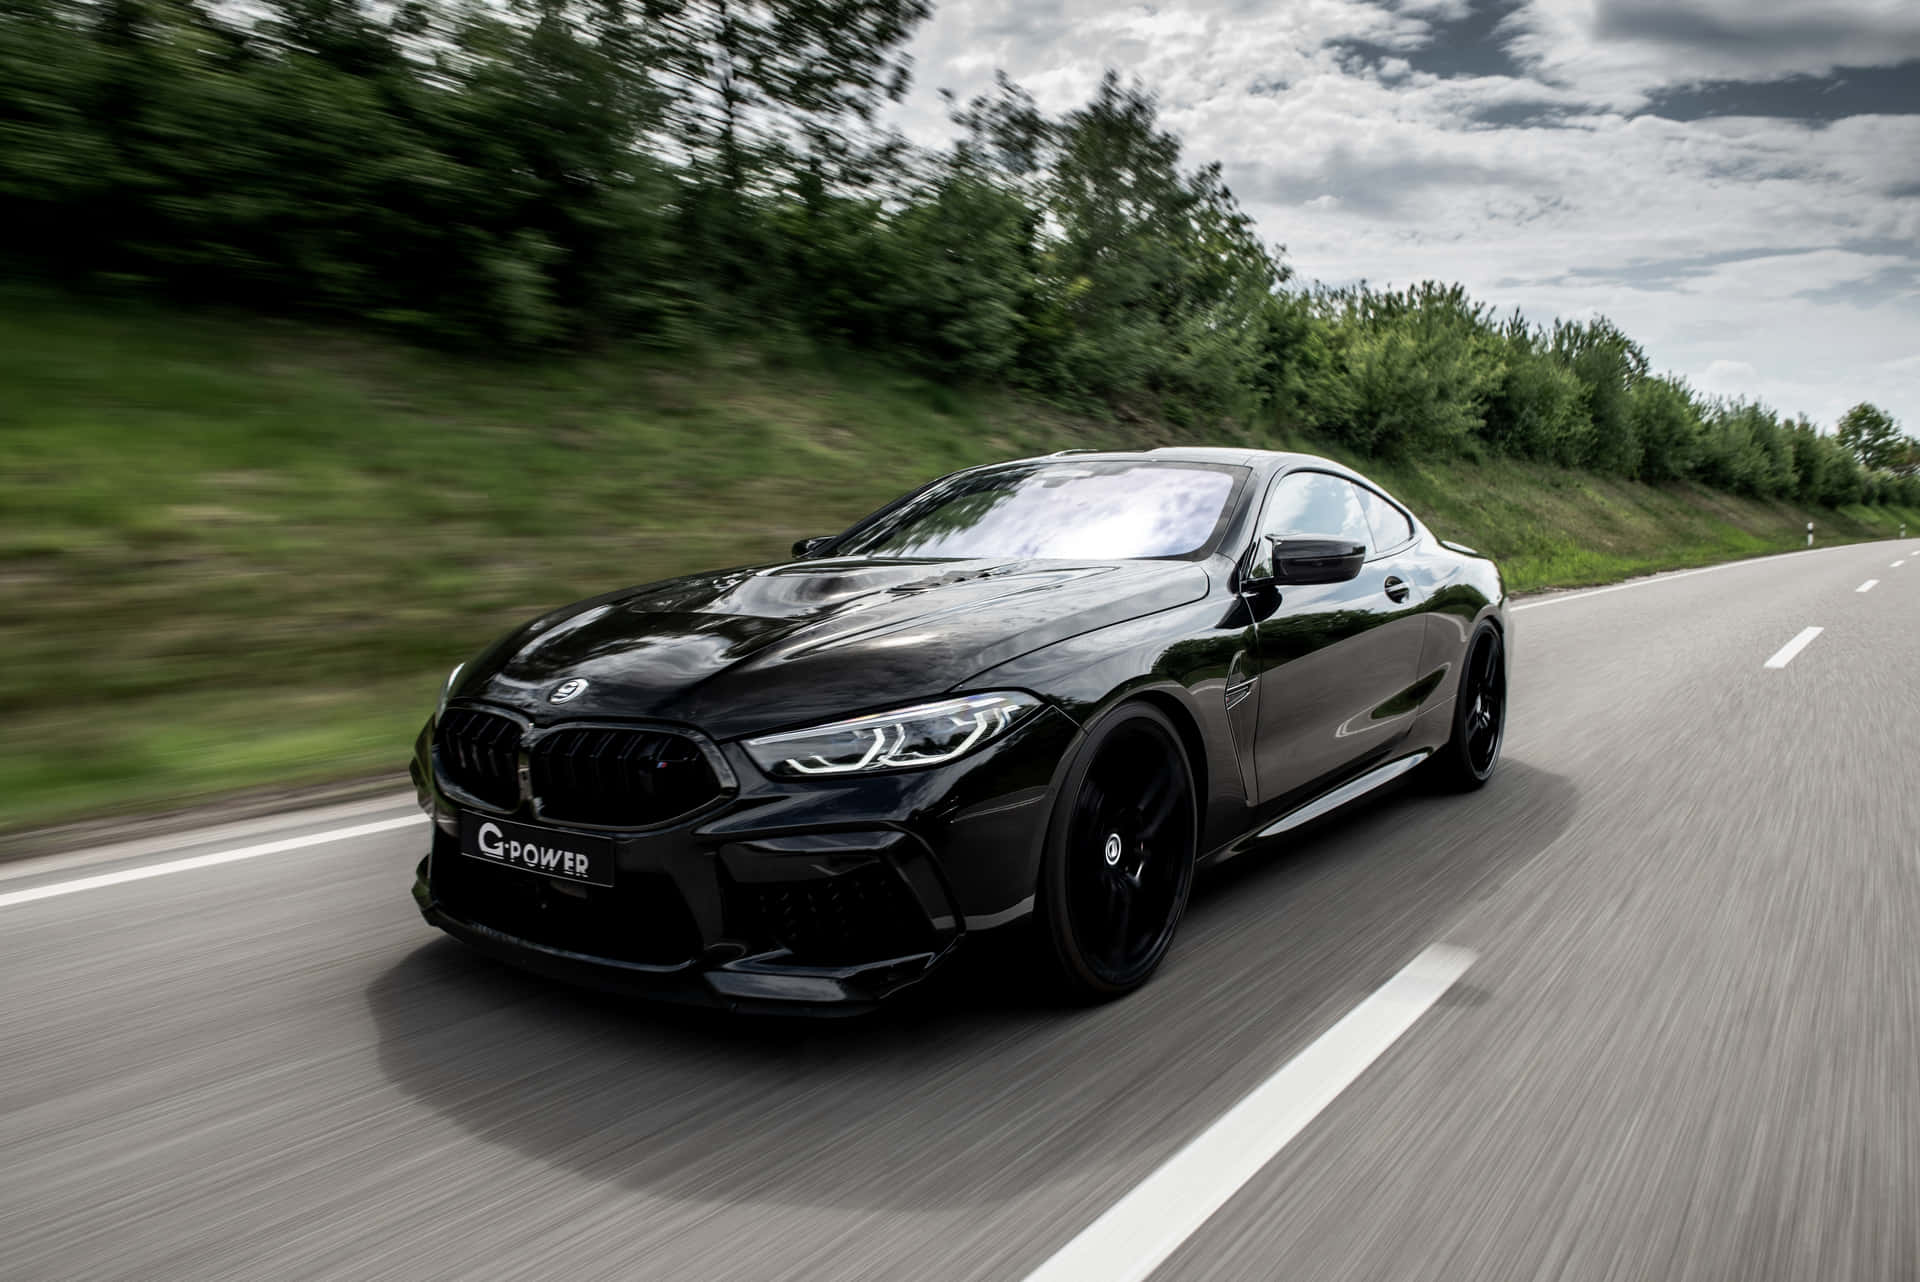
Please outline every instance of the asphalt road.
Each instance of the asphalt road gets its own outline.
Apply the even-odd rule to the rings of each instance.
[[[1160,1279],[1916,1279],[1920,1259],[1920,541],[1824,550],[1527,603],[1516,616],[1512,712],[1501,775],[1466,799],[1404,793],[1227,868],[1203,884],[1166,968],[1143,993],[1091,1012],[1053,1010],[986,975],[873,1021],[787,1024],[677,1015],[570,992],[485,962],[422,925],[406,893],[425,827],[396,799],[0,868],[0,1278],[1023,1279],[1296,1057],[1433,943],[1472,951],[1473,965],[1243,1183],[1151,1276]],[[113,874],[266,843],[276,852],[115,883]],[[1823,629],[1784,668],[1764,664],[1807,627]]]

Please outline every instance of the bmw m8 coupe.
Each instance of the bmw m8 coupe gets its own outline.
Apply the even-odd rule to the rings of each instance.
[[[1473,789],[1493,775],[1503,739],[1511,639],[1506,592],[1493,562],[1434,536],[1405,506],[1360,474],[1319,457],[1239,449],[1179,448],[1130,453],[1079,451],[977,467],[938,479],[838,533],[799,541],[789,560],[619,589],[536,618],[453,670],[416,744],[411,773],[434,828],[412,892],[427,921],[478,948],[540,973],[596,986],[742,1010],[860,1011],[920,982],[994,933],[1016,931],[1038,970],[1067,996],[1099,1001],[1141,986],[1169,952],[1197,869],[1256,847],[1416,771],[1443,787]]]

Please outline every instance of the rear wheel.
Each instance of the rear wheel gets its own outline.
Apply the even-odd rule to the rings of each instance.
[[[1067,992],[1078,1000],[1102,1000],[1133,991],[1153,973],[1168,950],[1191,890],[1197,841],[1196,810],[1191,768],[1177,731],[1166,716],[1146,704],[1128,705],[1099,724],[1069,774],[1055,807],[1042,874],[1043,931],[1055,969]]]
[[[1503,638],[1492,622],[1481,622],[1469,642],[1455,702],[1452,739],[1437,752],[1432,764],[1432,777],[1444,787],[1464,791],[1482,787],[1494,774],[1503,740],[1507,700],[1506,668]]]

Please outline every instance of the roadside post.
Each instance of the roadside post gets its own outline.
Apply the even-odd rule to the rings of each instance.
[[[1813,543],[1813,532],[1814,526],[1812,522],[1807,522],[1807,546],[1811,547]]]

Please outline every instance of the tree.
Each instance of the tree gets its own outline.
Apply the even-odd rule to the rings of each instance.
[[[1638,475],[1643,449],[1634,429],[1630,398],[1637,382],[1648,375],[1649,363],[1642,349],[1608,320],[1600,318],[1587,322],[1559,322],[1554,328],[1553,349],[1585,386],[1584,402],[1591,428],[1576,461],[1594,469],[1624,476]]]
[[[1461,286],[1427,282],[1407,290],[1378,292],[1359,287],[1325,292],[1319,297],[1322,313],[1332,326],[1332,343],[1343,392],[1337,403],[1319,406],[1318,425],[1364,453],[1390,455],[1417,450],[1443,456],[1463,452],[1474,434],[1483,430],[1488,403],[1502,384],[1502,354],[1484,306],[1470,300]]]
[[[1027,341],[1034,294],[1033,259],[1038,216],[1019,193],[994,182],[962,148],[927,189],[919,191],[892,222],[898,268],[884,288],[896,341],[909,345],[934,368],[951,370],[973,379],[1018,379],[1018,363]]]
[[[713,157],[722,187],[737,198],[757,164],[781,152],[817,148],[849,118],[870,122],[882,102],[899,99],[907,87],[910,63],[901,50],[916,25],[931,12],[926,0],[642,0],[659,39],[661,72],[672,82],[673,142]]]
[[[1585,403],[1586,387],[1552,348],[1551,335],[1530,325],[1516,311],[1500,329],[1502,370],[1489,398],[1482,433],[1491,445],[1503,452],[1542,461],[1570,465],[1577,462],[1592,430]]]
[[[1037,259],[1040,295],[1034,317],[1035,356],[1047,365],[1047,382],[1069,392],[1118,402],[1152,397],[1163,411],[1221,413],[1253,394],[1251,379],[1263,339],[1262,309],[1283,272],[1259,240],[1214,165],[1190,173],[1182,169],[1179,140],[1159,126],[1154,98],[1109,73],[1087,105],[1036,131],[1023,96],[1003,85],[1000,98],[979,111],[993,153],[1017,168],[1030,158],[1041,166],[1034,182],[1052,228]]]
[[[1912,443],[1903,438],[1893,417],[1870,403],[1862,402],[1849,409],[1838,422],[1836,433],[1838,440],[1849,449],[1860,463],[1870,470],[1889,470],[1904,462]]]
[[[1640,380],[1630,391],[1629,418],[1642,452],[1640,474],[1648,480],[1673,480],[1690,474],[1696,463],[1700,447],[1700,418],[1692,393],[1683,381],[1669,377],[1651,377]]]
[[[1331,326],[1320,313],[1315,296],[1307,291],[1279,290],[1269,295],[1262,308],[1257,364],[1250,374],[1272,421],[1282,429],[1305,430],[1322,423],[1344,421],[1351,413],[1350,398],[1336,363]]]

